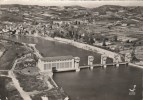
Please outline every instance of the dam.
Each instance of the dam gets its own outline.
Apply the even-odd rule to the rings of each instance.
[[[119,65],[122,66],[118,68],[111,66],[110,66],[105,69],[104,69],[100,67],[94,68],[92,71],[88,69],[81,69],[81,71],[76,73],[71,71],[72,72],[55,73],[53,77],[56,82],[59,86],[63,87],[64,91],[68,94],[71,99],[72,100],[141,100],[142,96],[142,80],[141,82],[142,76],[142,69],[132,67],[123,65]],[[81,66],[88,65],[88,56],[90,55],[94,56],[94,60],[93,63],[97,64],[99,63],[100,65],[101,61],[101,55],[97,53],[85,50],[69,45],[56,42],[52,41],[44,40],[40,38],[35,37],[19,36],[15,36],[11,37],[7,37],[7,39],[9,39],[20,42],[31,43],[36,44],[36,47],[44,57],[64,56],[71,55],[74,57],[78,56],[80,59],[79,65]],[[136,95],[132,96],[129,95],[129,90],[135,83],[136,85]],[[107,58],[107,63],[109,63],[113,62],[112,59]]]

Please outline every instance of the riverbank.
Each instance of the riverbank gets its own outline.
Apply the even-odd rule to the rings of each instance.
[[[78,42],[76,42],[76,41],[63,38],[56,37],[54,38],[47,36],[46,37],[40,36],[26,35],[29,36],[34,37],[38,37],[46,40],[59,42],[62,43],[71,45],[76,47],[79,48],[90,51],[95,52],[100,54],[104,54],[108,57],[113,59],[116,54],[117,54],[119,53],[112,52],[101,48],[97,47],[91,45]],[[121,59],[120,60],[121,62]]]
[[[97,47],[91,45],[78,42],[77,42],[73,40],[66,39],[57,37],[53,38],[59,42],[72,45],[78,48],[85,49],[83,50],[87,50],[101,54],[104,54],[108,57],[114,59],[114,57],[117,53],[106,50],[101,48]],[[121,63],[121,58],[120,61]]]
[[[132,63],[129,63],[129,65],[135,67],[143,69],[143,66]]]

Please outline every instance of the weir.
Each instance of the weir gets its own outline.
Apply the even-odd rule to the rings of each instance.
[[[86,68],[90,68],[91,70],[96,67],[100,67],[107,68],[107,66],[112,66],[119,67],[119,65],[124,65],[122,64],[126,65],[128,64],[131,58],[127,57],[125,57],[125,61],[120,61],[120,55],[115,55],[113,59],[113,62],[111,63],[107,63],[107,57],[104,53],[102,56],[101,54],[101,63],[99,64],[95,64],[93,63],[94,59],[94,56],[88,56],[88,64],[83,66],[79,66],[80,60],[80,58],[79,57],[65,56],[49,57],[47,57],[39,58],[37,66],[41,71],[42,72],[56,72],[71,71],[76,70],[74,71],[79,72],[80,70],[81,69]]]
[[[81,69],[88,68],[92,69],[96,67],[101,67],[106,68],[108,66],[112,66],[119,67],[119,65],[124,65],[122,64],[127,65],[131,60],[131,55],[129,53],[125,55],[125,61],[121,61],[120,58],[121,58],[120,55],[116,54],[115,54],[113,59],[113,63],[107,63],[107,55],[104,53],[105,54],[101,55],[101,64],[93,64],[94,57],[92,56],[88,56],[88,65],[80,66],[78,67]]]

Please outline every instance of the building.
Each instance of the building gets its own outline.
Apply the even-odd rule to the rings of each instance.
[[[106,15],[109,15],[110,16],[114,14],[114,13],[110,11],[106,11]]]
[[[76,64],[79,63],[79,59],[78,62],[76,61],[77,59],[76,58],[78,57],[68,56],[58,56],[56,57],[44,57],[39,59],[38,62],[38,66],[42,73],[43,72],[53,71],[51,72],[55,71],[59,71],[57,72],[61,71],[65,71],[76,70],[79,68],[79,64]]]
[[[93,12],[94,17],[95,16],[98,16],[99,14],[99,12]]]
[[[135,38],[124,36],[118,36],[118,40],[122,41],[123,42],[127,42],[128,40],[129,43],[134,42],[138,40],[139,39]]]
[[[17,8],[9,8],[9,11],[12,12],[19,12],[19,9]]]

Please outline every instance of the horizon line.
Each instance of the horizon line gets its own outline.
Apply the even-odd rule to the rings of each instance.
[[[62,6],[60,7],[69,6],[79,6],[89,8],[94,8],[105,5],[109,5],[122,6],[143,6],[143,1],[107,1],[109,2],[105,1],[54,1],[56,0],[51,1],[47,0],[43,1],[43,0],[40,1],[34,0],[35,2],[27,0],[23,1],[25,0],[20,0],[22,2],[15,2],[19,0],[3,0],[4,1],[0,1],[0,5],[30,5],[45,6]]]

